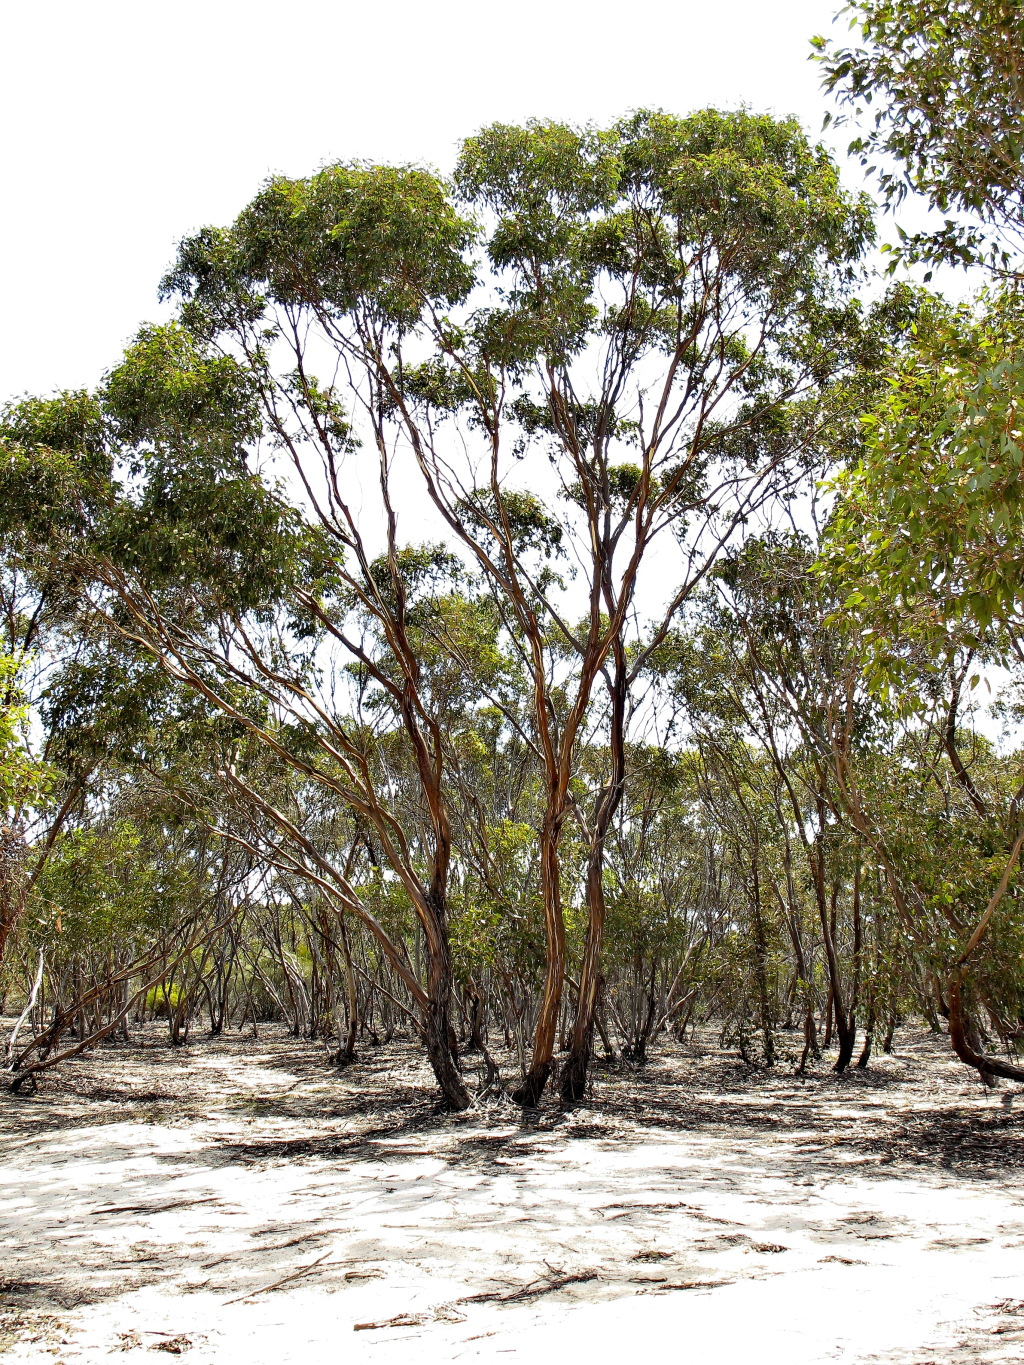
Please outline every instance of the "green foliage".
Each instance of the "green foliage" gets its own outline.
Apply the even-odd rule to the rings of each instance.
[[[0,820],[6,828],[19,821],[32,807],[42,803],[53,776],[47,765],[33,756],[28,742],[29,708],[19,689],[20,661],[0,653]]]
[[[959,213],[960,218],[947,218],[941,228],[909,236],[901,231],[898,258],[967,264],[986,259],[1002,268],[1010,266],[1024,227],[1022,114],[1024,102],[1020,57],[1024,44],[1024,11],[1016,0],[855,0],[843,9],[862,45],[845,47],[820,37],[813,40],[823,67],[825,89],[835,94],[851,119],[867,125],[851,144],[851,151],[878,173],[882,193],[889,205],[897,205],[910,193],[923,195],[938,211]]]
[[[27,398],[7,405],[0,413],[0,547],[6,564],[53,591],[52,578],[68,574],[66,547],[88,533],[109,502],[112,459],[108,446],[106,420],[100,403],[92,396],[81,391],[64,393],[49,399]]]
[[[144,326],[118,366],[108,375],[100,397],[118,450],[136,454],[139,461],[131,472],[142,472],[141,453],[157,458],[169,474],[177,463],[193,470],[205,464],[216,475],[247,470],[246,444],[259,436],[261,424],[253,373],[230,357],[209,352],[178,324]]]
[[[234,361],[211,353],[178,325],[145,328],[107,380],[102,396],[120,449],[127,453],[127,485],[100,531],[94,553],[107,557],[120,569],[144,574],[151,589],[189,587],[203,595],[211,608],[241,614],[270,604],[303,561],[304,540],[293,513],[258,475],[249,471],[247,446],[261,431],[253,394],[254,377]]]
[[[473,224],[452,209],[441,180],[424,169],[351,164],[331,166],[305,180],[273,179],[238,219],[230,235],[208,231],[183,243],[178,262],[165,281],[165,289],[190,300],[189,321],[224,319],[224,301],[241,287],[255,300],[262,287],[280,304],[314,307],[328,314],[365,310],[367,321],[405,327],[413,325],[426,307],[444,309],[464,299],[473,281],[472,265],[465,258],[474,236]]]
[[[142,950],[161,929],[167,928],[180,907],[178,896],[182,888],[175,868],[164,860],[159,842],[148,846],[144,830],[127,818],[107,828],[78,829],[64,836],[45,865],[29,909],[30,937],[49,943],[55,952],[88,953],[130,943]]]
[[[1024,319],[1016,296],[998,295],[971,307],[951,308],[935,300],[922,312],[912,341],[881,397],[864,418],[864,456],[835,482],[839,502],[830,529],[822,566],[844,594],[847,608],[860,616],[880,669],[913,666],[899,642],[911,640],[938,658],[961,641],[995,648],[993,628],[1017,629],[1024,593],[1021,565],[1024,542],[1024,507],[1020,493],[1024,434]]]
[[[642,1061],[650,1029],[717,1012],[751,1055],[771,1065],[780,1023],[811,1020],[842,994],[846,1014],[930,998],[983,908],[1013,821],[1013,764],[976,745],[965,784],[954,721],[941,725],[949,649],[1013,626],[1018,607],[1017,306],[1008,296],[959,312],[903,285],[868,305],[851,296],[874,231],[868,202],[843,190],[836,162],[792,120],[708,108],[682,119],[646,109],[603,129],[550,122],[492,125],[465,141],[451,182],[421,168],[352,163],[268,182],[228,229],[206,229],[184,242],[164,288],[180,307],[175,322],[143,328],[97,393],[13,404],[0,423],[4,613],[18,628],[43,619],[57,664],[31,698],[67,795],[63,826],[35,833],[40,859],[16,946],[26,959],[43,948],[51,995],[134,962],[198,916],[211,935],[165,961],[172,1008],[208,997],[211,1019],[285,1017],[296,1033],[325,1036],[415,1003],[429,1034],[459,996],[501,1011],[507,1039],[522,1050],[540,1006],[557,1034],[585,984],[628,1056]],[[1012,1018],[1020,937],[1015,882],[970,983]],[[904,723],[864,686],[871,632],[902,657],[927,705]],[[814,477],[847,460],[824,567],[813,573]],[[445,530],[404,532],[411,477]],[[0,749],[24,742],[24,704],[17,698]],[[433,1061],[448,1047],[447,1028],[435,1027]]]
[[[777,120],[745,111],[725,112],[709,109],[680,120],[659,112],[640,112],[619,126],[626,188],[637,207],[654,211],[657,229],[644,243],[659,282],[668,283],[680,266],[689,264],[678,248],[716,252],[726,272],[756,292],[782,290],[793,299],[811,287],[815,267],[823,261],[840,268],[857,259],[873,235],[869,204],[863,199],[852,201],[840,184],[838,169],[824,147],[812,147],[796,120]]]
[[[177,1011],[185,998],[184,991],[177,983],[164,983],[159,986],[151,988],[145,995],[145,1010],[154,1017],[167,1017]]]

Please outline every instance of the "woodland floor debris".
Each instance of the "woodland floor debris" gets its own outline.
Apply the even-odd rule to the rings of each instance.
[[[0,1100],[1,1196],[0,1350],[9,1362],[153,1361],[152,1351],[186,1355],[192,1364],[404,1360],[401,1342],[414,1342],[418,1362],[501,1359],[620,1361],[646,1342],[666,1361],[732,1361],[957,1363],[1024,1362],[1024,1119],[950,1057],[945,1040],[906,1029],[894,1055],[839,1079],[824,1068],[804,1078],[746,1067],[707,1036],[657,1053],[643,1071],[597,1067],[592,1097],[570,1113],[551,1104],[531,1114],[494,1101],[459,1115],[438,1114],[427,1069],[410,1045],[366,1048],[354,1068],[327,1070],[318,1048],[268,1026],[259,1037],[231,1035],[172,1050],[155,1030],[142,1045],[104,1048],[49,1075],[37,1094]]]

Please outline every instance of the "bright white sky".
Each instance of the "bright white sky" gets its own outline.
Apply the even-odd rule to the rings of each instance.
[[[605,121],[641,105],[682,113],[709,104],[798,114],[815,134],[826,108],[808,52],[812,34],[830,30],[840,0],[672,0],[635,0],[617,7],[571,0],[526,0],[504,5],[455,0],[379,5],[302,0],[270,5],[264,0],[41,0],[3,6],[0,46],[5,54],[0,106],[5,207],[0,219],[3,327],[0,333],[0,397],[94,384],[142,320],[157,316],[156,286],[180,238],[203,224],[229,222],[270,171],[303,175],[326,161],[355,158],[426,162],[449,170],[458,140],[487,122],[536,116]]]

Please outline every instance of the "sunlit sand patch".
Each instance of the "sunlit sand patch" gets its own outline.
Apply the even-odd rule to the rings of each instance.
[[[498,1102],[456,1117],[435,1114],[428,1076],[413,1051],[395,1047],[392,1066],[374,1068],[359,1093],[325,1069],[317,1049],[270,1029],[262,1039],[221,1039],[172,1054],[160,1048],[106,1050],[68,1068],[31,1098],[5,1098],[0,1109],[5,1166],[0,1236],[8,1287],[0,1290],[0,1337],[10,1363],[148,1361],[173,1353],[199,1365],[403,1359],[403,1341],[421,1362],[488,1359],[628,1361],[642,1341],[668,1360],[731,1362],[1011,1362],[1024,1337],[1024,1120],[946,1063],[941,1041],[914,1034],[868,1079],[813,1075],[795,1087],[789,1076],[728,1067],[712,1041],[654,1058],[644,1072],[599,1074],[589,1103],[567,1116],[553,1107],[528,1116]]]

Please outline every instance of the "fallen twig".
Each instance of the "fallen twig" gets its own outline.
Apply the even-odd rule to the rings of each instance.
[[[348,1228],[338,1227],[304,1234],[283,1242],[258,1246],[251,1249],[260,1253],[289,1248],[306,1241],[318,1239],[329,1235],[347,1232]]]
[[[236,1303],[263,1293],[270,1292],[312,1271],[323,1263],[332,1252],[329,1251],[315,1261],[306,1265],[268,1285],[255,1289],[233,1299],[225,1302],[224,1306]]]
[[[652,1285],[648,1288],[638,1290],[637,1294],[649,1294],[680,1290],[690,1290],[719,1287],[733,1283],[729,1280],[702,1280],[700,1281],[685,1281],[658,1283]]]
[[[599,1211],[605,1216],[605,1221],[609,1221],[626,1216],[636,1212],[664,1212],[690,1208],[686,1203],[661,1203],[623,1204],[619,1203],[602,1206]],[[620,1211],[607,1214],[606,1210],[618,1210]]]
[[[424,1325],[432,1316],[428,1313],[402,1313],[388,1319],[378,1320],[353,1324],[353,1331],[373,1330],[391,1327],[404,1327]]]
[[[256,1253],[260,1254],[289,1248],[307,1241],[319,1239],[334,1234],[346,1232],[350,1229],[339,1227],[315,1232],[307,1233],[284,1242],[260,1246],[253,1248],[247,1248],[243,1251],[236,1250],[222,1255],[210,1261],[201,1264],[201,1268],[208,1269],[237,1258],[239,1255]]]
[[[431,1309],[415,1313],[401,1313],[391,1318],[353,1324],[353,1330],[357,1331],[382,1329],[392,1327],[401,1327],[420,1326],[432,1321],[456,1323],[465,1321],[465,1315],[458,1312],[453,1305],[443,1304]]]
[[[460,1304],[482,1302],[511,1302],[534,1297],[558,1290],[570,1284],[591,1281],[598,1278],[598,1271],[588,1270],[566,1275],[561,1275],[546,1279],[537,1280],[510,1290],[489,1292],[463,1297],[455,1301]]]
[[[174,1201],[160,1205],[137,1205],[101,1207],[91,1211],[92,1216],[120,1213],[138,1213],[155,1214],[182,1208],[220,1202],[219,1198],[214,1196],[197,1199],[186,1199]]]

